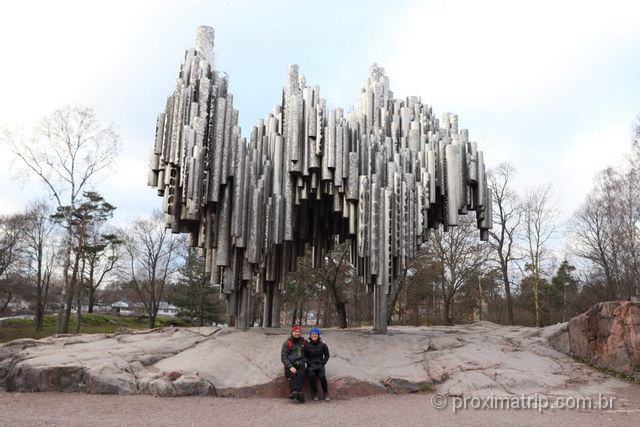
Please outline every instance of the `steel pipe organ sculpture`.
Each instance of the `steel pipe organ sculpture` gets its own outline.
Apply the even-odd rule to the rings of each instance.
[[[253,127],[248,144],[241,134],[226,75],[212,69],[214,30],[208,26],[197,29],[196,48],[188,50],[177,77],[173,94],[168,98],[164,112],[158,115],[155,143],[151,152],[149,182],[162,197],[167,226],[175,233],[190,233],[191,245],[202,249],[213,283],[219,283],[228,303],[228,313],[234,316],[236,327],[249,328],[251,286],[264,294],[264,326],[280,326],[280,298],[289,272],[296,270],[296,259],[311,247],[314,266],[322,263],[326,252],[338,241],[351,240],[351,259],[368,290],[374,293],[374,329],[386,330],[387,297],[399,275],[433,228],[457,226],[460,214],[475,211],[481,239],[486,240],[492,223],[490,191],[487,187],[483,154],[469,138],[467,130],[459,130],[457,116],[446,112],[441,122],[419,98],[394,99],[383,69],[373,65],[354,112],[328,108],[317,86],[307,86],[296,65],[290,65],[281,104]]]

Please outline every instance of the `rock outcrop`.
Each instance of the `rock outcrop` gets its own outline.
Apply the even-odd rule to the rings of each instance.
[[[0,385],[11,391],[52,391],[127,394],[143,393],[164,396],[210,395],[241,397],[285,397],[288,390],[279,356],[281,346],[289,330],[253,328],[247,331],[224,328],[172,328],[143,331],[122,330],[114,334],[53,336],[40,340],[17,340],[0,346]],[[546,338],[558,332],[558,326],[545,329],[499,326],[484,321],[471,325],[448,327],[392,327],[387,334],[379,334],[365,328],[344,330],[327,329],[322,334],[332,353],[327,370],[331,397],[360,396],[381,393],[408,393],[432,390],[453,395],[516,395],[531,393],[560,393],[582,387],[604,387],[603,392],[625,384],[578,363],[552,348]]]
[[[624,373],[640,376],[640,303],[625,301],[599,302],[584,313],[577,316],[559,327],[549,338],[552,345],[559,351]]]

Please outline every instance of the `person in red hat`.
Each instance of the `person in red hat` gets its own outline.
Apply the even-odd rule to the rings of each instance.
[[[301,327],[296,325],[292,327],[290,336],[283,344],[281,352],[281,360],[284,366],[284,371],[289,383],[291,390],[290,399],[297,399],[300,403],[304,403],[305,399],[302,389],[304,382],[304,377],[306,361],[304,348],[307,343],[305,339],[301,336],[302,332]]]

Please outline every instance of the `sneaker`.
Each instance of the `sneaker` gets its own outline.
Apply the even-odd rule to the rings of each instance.
[[[300,403],[304,403],[305,402],[305,398],[303,393],[302,392],[298,392],[297,394],[297,398]]]
[[[291,392],[289,396],[287,397],[292,400],[296,398],[296,392]]]
[[[313,397],[314,402],[315,401],[319,401],[319,393],[315,393]]]
[[[326,401],[330,401],[330,399],[328,393],[326,393],[323,395],[323,399]]]

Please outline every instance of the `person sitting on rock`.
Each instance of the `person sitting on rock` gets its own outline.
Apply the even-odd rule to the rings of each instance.
[[[305,355],[307,362],[307,373],[313,394],[313,400],[319,400],[319,396],[317,388],[316,378],[319,377],[323,393],[323,399],[326,401],[330,400],[329,398],[327,381],[325,373],[325,365],[330,357],[328,346],[320,339],[320,330],[317,328],[312,328],[310,332],[310,340],[305,347]]]
[[[303,389],[305,368],[305,353],[304,349],[307,343],[305,339],[301,337],[301,327],[296,325],[292,329],[290,337],[283,343],[281,354],[281,360],[284,366],[285,376],[287,377],[291,390],[290,399],[297,399],[300,403],[304,403],[305,399],[302,389]]]

